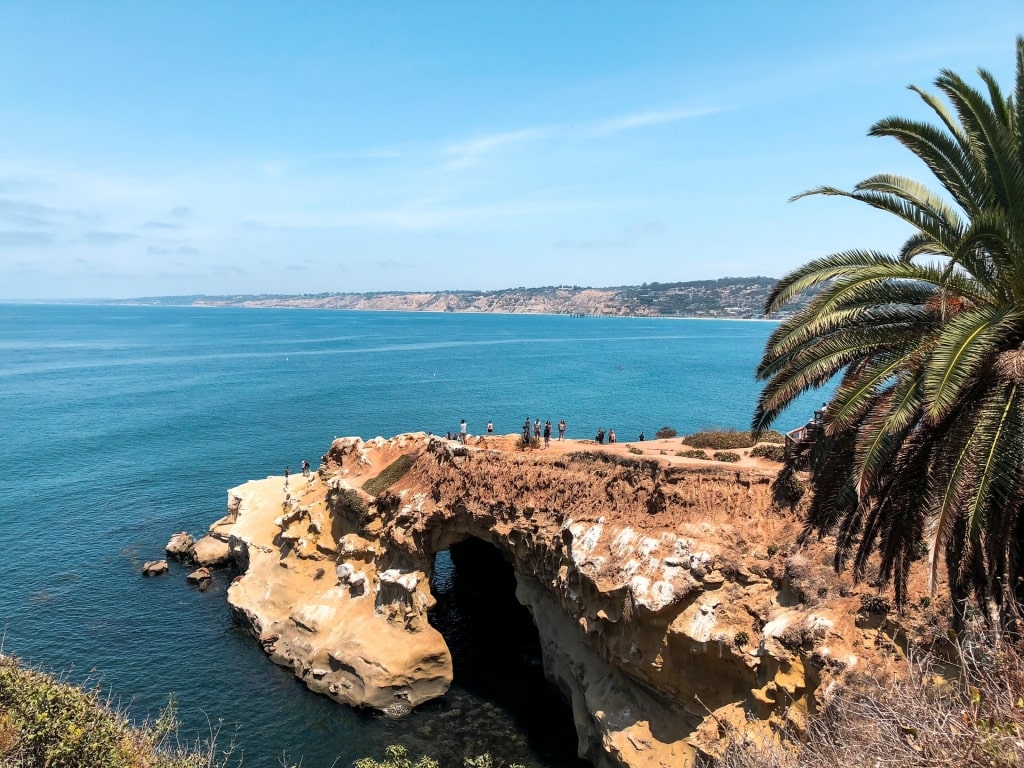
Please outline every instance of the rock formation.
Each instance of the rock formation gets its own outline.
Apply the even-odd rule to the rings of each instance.
[[[165,548],[166,554],[170,557],[185,562],[191,561],[193,557],[194,540],[192,536],[186,532],[181,531],[172,535]]]
[[[148,561],[144,563],[142,571],[144,576],[155,576],[162,575],[168,572],[169,567],[166,560],[158,560],[154,561]]]
[[[442,636],[427,622],[434,555],[471,536],[492,544],[515,566],[518,600],[531,610],[541,640],[545,673],[572,704],[581,754],[598,766],[668,767],[691,765],[699,753],[719,753],[726,737],[740,733],[769,735],[780,727],[802,729],[833,682],[868,659],[877,665],[891,645],[876,622],[864,621],[856,589],[832,573],[830,551],[824,546],[791,547],[801,524],[796,516],[772,507],[770,490],[775,468],[692,461],[669,454],[668,441],[645,442],[643,459],[590,446],[576,452],[516,452],[513,438],[478,438],[468,447],[418,433],[385,440],[336,439],[317,474],[284,488],[279,478],[249,482],[230,491],[228,515],[214,525],[243,574],[228,588],[228,602],[275,662],[292,668],[306,685],[339,701],[396,714],[445,693],[452,677],[452,659]],[[365,480],[402,475],[374,498],[361,489]],[[406,455],[404,475],[393,468]]]

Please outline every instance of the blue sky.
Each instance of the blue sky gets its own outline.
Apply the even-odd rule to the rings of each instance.
[[[186,294],[471,289],[568,284],[600,286],[761,274],[780,276],[813,256],[856,246],[894,250],[906,234],[898,225],[847,200],[817,198],[787,203],[792,195],[823,183],[846,187],[871,174],[891,170],[927,180],[927,173],[895,142],[865,137],[871,122],[891,114],[928,117],[908,84],[928,86],[943,66],[970,77],[982,65],[1011,87],[1015,35],[1024,32],[1024,11],[1019,2],[637,2],[109,3],[7,2],[0,11],[0,299],[73,298]]]

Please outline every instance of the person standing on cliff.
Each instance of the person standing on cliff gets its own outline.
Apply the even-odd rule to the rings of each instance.
[[[608,441],[610,445],[616,442],[616,435],[614,429],[610,429],[608,435]]]
[[[290,472],[290,469],[287,465],[284,471],[284,483],[285,487],[288,487],[289,476]]]
[[[566,423],[564,419],[560,419],[558,426],[558,440],[563,441],[565,436],[566,428]]]
[[[542,434],[542,428],[540,419],[539,418],[534,421],[534,436],[539,439]]]
[[[545,450],[549,447],[552,429],[552,425],[550,420],[546,420],[543,431],[544,443]]]
[[[528,445],[530,441],[530,420],[528,416],[527,416],[523,426],[523,439],[524,445]]]
[[[487,424],[487,432],[488,436],[493,434],[493,425],[492,421],[489,420]]]
[[[467,434],[467,425],[465,419],[460,420],[460,432],[459,439],[461,444],[466,444]]]

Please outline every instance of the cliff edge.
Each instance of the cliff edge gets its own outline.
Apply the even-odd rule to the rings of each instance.
[[[252,481],[229,491],[228,515],[212,526],[210,535],[227,542],[241,573],[228,590],[229,604],[275,662],[289,667],[312,689],[347,704],[372,707],[393,715],[445,693],[452,678],[452,658],[443,638],[428,622],[434,555],[470,537],[493,544],[515,568],[518,600],[530,609],[541,640],[545,673],[572,704],[581,755],[598,766],[665,767],[692,765],[699,753],[718,754],[733,736],[801,729],[848,670],[882,665],[900,654],[883,611],[872,614],[860,592],[831,569],[831,550],[823,544],[793,547],[801,526],[798,515],[772,506],[770,486],[778,466],[747,458],[734,465],[675,457],[678,441],[650,441],[637,448],[560,443],[551,450],[518,450],[516,436],[479,437],[464,445],[420,433],[367,441],[345,437],[334,441],[315,475]]]

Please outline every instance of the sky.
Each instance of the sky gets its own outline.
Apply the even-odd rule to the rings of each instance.
[[[976,81],[976,68],[985,67],[1011,89],[1016,35],[1024,33],[1024,8],[1019,1],[795,2],[387,2],[46,2],[2,0],[0,18],[0,299],[88,298],[204,294],[473,290],[560,285],[607,286],[758,275],[781,276],[813,257],[854,247],[896,250],[908,232],[885,215],[846,199],[816,197],[789,203],[791,196],[824,183],[845,188],[877,172],[899,172],[930,183],[927,170],[893,140],[866,137],[872,122],[896,114],[928,120],[930,113],[907,85],[929,87],[943,67]]]

